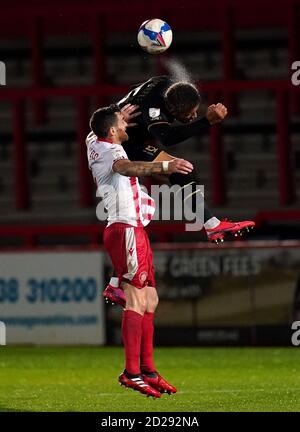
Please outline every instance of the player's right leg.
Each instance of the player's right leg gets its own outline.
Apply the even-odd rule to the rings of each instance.
[[[225,219],[220,221],[212,226],[207,225],[205,229],[206,229],[206,233],[209,241],[216,242],[223,241],[225,234],[229,233],[235,237],[242,236],[244,231],[248,232],[255,227],[255,221],[243,221],[237,222],[229,221]]]

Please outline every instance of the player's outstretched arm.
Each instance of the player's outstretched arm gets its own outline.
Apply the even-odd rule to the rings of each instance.
[[[208,131],[211,126],[224,120],[227,115],[227,108],[223,104],[220,103],[209,106],[207,110],[206,116],[185,124],[171,124],[165,121],[152,122],[148,127],[149,132],[165,146],[172,146],[194,136]]]
[[[213,125],[217,123],[222,122],[227,115],[228,113],[227,109],[223,104],[220,103],[211,105],[207,108],[206,117],[210,124]]]
[[[156,174],[168,174],[168,175],[173,173],[188,174],[193,171],[193,165],[189,162],[183,159],[175,159],[170,161],[154,162],[132,161],[122,159],[115,162],[113,166],[113,171],[117,172],[122,175],[131,177],[135,177],[150,176]]]

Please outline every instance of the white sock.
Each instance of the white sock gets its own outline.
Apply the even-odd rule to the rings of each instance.
[[[204,223],[204,227],[206,230],[209,229],[213,229],[217,227],[220,223],[220,220],[218,218],[214,217],[211,218]]]
[[[119,286],[119,279],[116,277],[112,277],[110,280],[109,285],[110,285],[115,288],[118,288]]]

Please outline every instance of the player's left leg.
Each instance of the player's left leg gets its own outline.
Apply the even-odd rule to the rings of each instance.
[[[230,233],[236,236],[241,235],[244,230],[248,231],[254,227],[255,223],[252,221],[246,221],[236,222],[225,220],[220,220],[216,217],[213,214],[205,203],[203,194],[199,187],[198,175],[195,170],[193,172],[187,175],[177,174],[179,173],[171,174],[169,177],[171,184],[180,186],[182,191],[187,187],[191,188],[191,192],[187,198],[183,197],[186,203],[189,199],[189,204],[194,214],[197,208],[196,205],[198,196],[202,196],[203,201],[204,215],[203,224],[208,240],[218,243],[219,241],[223,241],[226,233]],[[162,151],[155,157],[154,161],[173,160],[175,157],[163,151]]]
[[[142,328],[141,350],[140,357],[140,367],[144,381],[152,387],[162,393],[170,393],[168,394],[176,393],[176,388],[168,383],[158,372],[155,367],[153,356],[153,346],[154,324],[154,316],[159,300],[156,288],[155,287],[156,283],[155,282],[153,260],[153,256],[148,236],[145,231],[144,233],[145,259],[147,262],[146,270],[148,274],[147,279],[148,284],[146,293],[147,297],[147,306],[143,317]]]
[[[159,301],[157,293],[156,288],[148,286],[147,289],[147,307],[143,317],[142,330],[141,353],[140,359],[141,361],[141,371],[146,372],[155,372],[155,367],[153,357],[153,345],[154,323],[154,315]]]
[[[166,381],[159,373],[156,369],[154,364],[153,353],[154,318],[154,314],[158,303],[158,297],[156,288],[148,286],[147,289],[147,308],[143,316],[141,348],[141,369],[143,380],[153,388],[157,390],[161,393],[173,394],[177,392],[177,389]]]

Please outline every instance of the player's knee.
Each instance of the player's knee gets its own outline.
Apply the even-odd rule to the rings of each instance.
[[[155,308],[157,307],[159,302],[159,298],[156,289],[155,292],[153,299],[153,304]]]
[[[148,312],[152,312],[153,313],[156,309],[158,305],[159,301],[159,298],[156,289],[151,287],[152,288],[148,288],[148,295],[147,310]]]
[[[156,298],[151,305],[151,312],[155,312],[156,309],[159,303],[159,300],[157,296],[157,300]]]
[[[146,299],[136,298],[135,299],[128,301],[126,301],[126,309],[130,309],[133,310],[142,315],[146,312],[147,308],[147,301]]]
[[[147,296],[146,289],[144,288],[139,288],[132,285],[126,283],[122,285],[123,287],[126,299],[126,309],[129,309],[137,312],[143,315],[145,313],[147,306]]]
[[[139,299],[138,307],[141,314],[144,314],[146,312],[147,308],[147,299],[146,297],[144,298]]]

